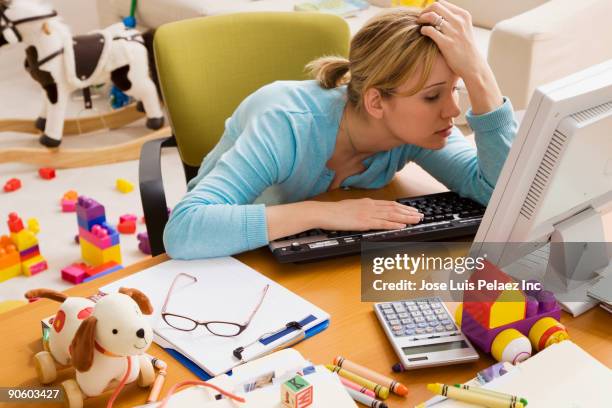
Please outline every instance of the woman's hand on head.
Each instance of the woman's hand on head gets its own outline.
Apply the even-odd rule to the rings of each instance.
[[[502,105],[504,101],[501,92],[491,69],[485,59],[477,49],[473,34],[471,15],[465,10],[444,0],[440,0],[424,9],[417,21],[422,24],[431,24],[421,27],[421,33],[431,38],[437,45],[450,69],[464,81],[469,95],[472,107],[472,112],[476,115],[484,114],[492,111]]]
[[[441,0],[430,5],[423,10],[418,20],[420,24],[431,24],[421,27],[421,33],[430,38],[436,43],[450,68],[460,77],[464,78],[477,72],[482,65],[486,63],[476,46],[473,33],[471,16],[469,12],[444,0]]]
[[[376,200],[368,198],[362,199],[350,199],[337,202],[320,203],[323,207],[323,212],[321,215],[319,228],[330,230],[349,231],[385,230],[398,229],[404,228],[408,224],[416,224],[422,220],[423,214],[419,213],[417,209],[399,203],[394,201]]]

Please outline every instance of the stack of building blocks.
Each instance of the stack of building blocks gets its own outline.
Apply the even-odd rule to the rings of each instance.
[[[6,280],[22,273],[27,276],[34,275],[43,271],[48,268],[47,262],[41,254],[36,236],[39,228],[37,219],[31,219],[28,223],[33,229],[26,229],[21,218],[20,218],[17,213],[11,212],[7,222],[10,233],[10,237],[4,235],[0,240],[0,281]],[[20,267],[16,267],[16,259]]]
[[[540,290],[525,291],[515,290],[489,290],[464,292],[464,300],[458,321],[462,331],[478,348],[487,353],[491,353],[495,341],[505,335],[510,335],[509,331],[516,332],[514,336],[524,336],[530,339],[534,350],[540,350],[544,344],[548,345],[568,338],[563,326],[559,323],[558,327],[552,327],[551,320],[560,321],[560,308],[552,291]],[[511,282],[510,278],[494,265],[485,261],[485,269],[475,272],[469,280],[475,282],[481,279],[488,281]],[[547,333],[538,333],[543,330],[539,326],[550,328]]]
[[[76,208],[79,231],[79,242],[81,249],[82,258],[87,264],[93,267],[112,261],[120,265],[121,263],[121,256],[119,238],[119,233],[107,223],[104,206],[90,198],[79,196]]]

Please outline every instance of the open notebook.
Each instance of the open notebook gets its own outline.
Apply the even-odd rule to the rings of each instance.
[[[525,398],[528,402],[528,407],[583,408],[612,407],[612,397],[609,389],[612,384],[612,371],[602,364],[570,340],[552,345],[520,364],[515,369],[487,384],[483,387]],[[443,402],[435,405],[436,408],[469,408],[477,406],[447,399]]]
[[[120,286],[137,288],[145,293],[151,301],[155,311],[152,320],[156,342],[162,347],[176,350],[211,376],[215,376],[229,371],[241,362],[232,353],[234,349],[248,345],[244,354],[254,356],[274,348],[299,332],[291,333],[264,343],[256,340],[264,334],[277,331],[291,321],[307,321],[302,330],[306,332],[306,337],[319,332],[329,322],[329,314],[244,264],[231,257],[189,261],[170,260],[99,288],[101,292],[110,293],[117,291]],[[196,283],[182,278],[178,281],[167,308],[167,312],[185,315],[199,321],[226,321],[244,323],[259,301],[264,287],[270,285],[261,305],[247,329],[237,337],[221,337],[212,335],[202,325],[189,333],[169,327],[161,318],[160,311],[168,290],[175,276],[181,272],[187,273],[198,278]]]

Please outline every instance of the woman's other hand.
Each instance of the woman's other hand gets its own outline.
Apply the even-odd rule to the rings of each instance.
[[[484,57],[479,53],[474,40],[471,16],[468,11],[444,0],[440,0],[423,9],[418,22],[426,25],[421,28],[421,33],[431,38],[437,45],[450,69],[463,79],[470,97],[473,113],[477,115],[489,112],[502,105],[503,98],[492,72]]]
[[[422,220],[423,214],[419,213],[417,209],[399,203],[394,201],[378,200],[367,198],[361,199],[351,199],[334,202],[320,202],[322,209],[318,227],[329,230],[361,231],[374,230],[388,230],[404,228],[408,224],[416,224]]]

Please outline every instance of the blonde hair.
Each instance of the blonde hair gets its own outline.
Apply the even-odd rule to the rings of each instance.
[[[362,96],[367,89],[372,88],[378,89],[384,97],[394,94],[396,89],[408,80],[421,68],[421,73],[418,84],[402,95],[413,95],[423,88],[431,72],[435,59],[440,53],[436,44],[429,38],[420,33],[421,24],[417,23],[419,10],[401,8],[395,8],[377,15],[367,22],[351,40],[349,59],[333,56],[323,57],[309,63],[305,69],[327,90],[347,83],[347,99],[357,110],[361,111],[363,103]]]

